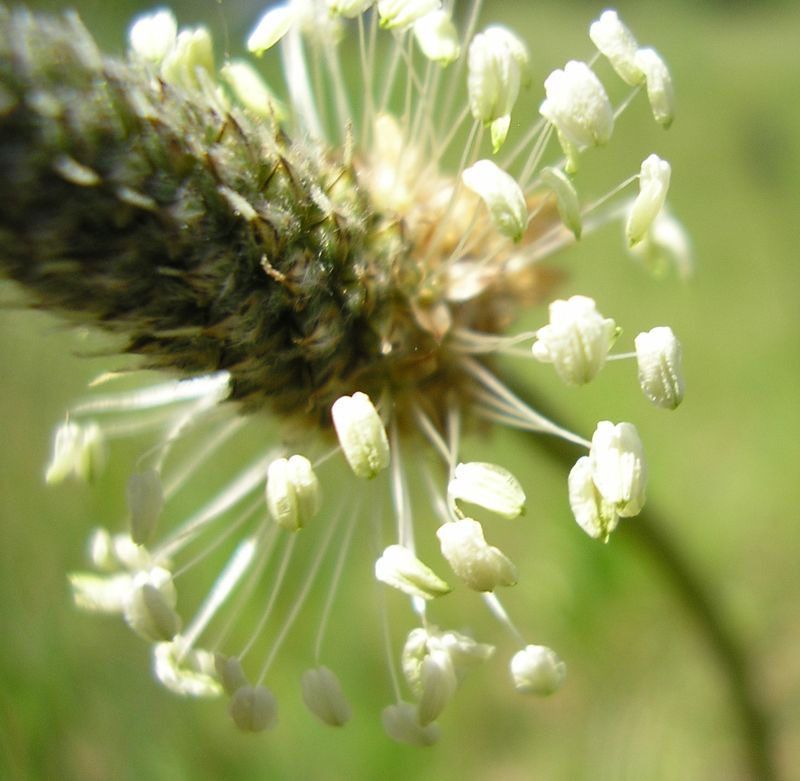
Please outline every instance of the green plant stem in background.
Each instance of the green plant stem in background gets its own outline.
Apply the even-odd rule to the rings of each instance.
[[[661,531],[669,526],[651,505],[641,515],[622,524],[615,537],[615,541],[625,542],[645,553],[672,589],[676,597],[696,622],[725,677],[730,695],[738,715],[753,781],[779,781],[779,776],[774,755],[772,727],[765,707],[758,693],[758,682],[748,655],[720,609],[712,589],[698,573],[690,560],[670,536]],[[552,437],[525,437],[525,447],[534,446],[569,470],[576,459],[575,447],[568,442]],[[524,383],[511,384],[518,396],[554,420],[563,420],[563,416],[548,409],[548,405],[534,396]],[[515,437],[524,437],[522,432],[514,432]]]

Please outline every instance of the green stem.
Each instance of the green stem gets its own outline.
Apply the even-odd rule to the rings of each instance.
[[[758,682],[747,653],[719,606],[719,601],[712,588],[702,577],[689,557],[663,529],[670,527],[655,510],[648,508],[646,512],[617,530],[615,538],[626,542],[644,552],[651,560],[704,637],[725,678],[738,717],[752,781],[779,781],[780,777],[774,753],[772,726],[758,690]],[[545,436],[530,437],[519,431],[519,437],[525,436],[526,445],[532,444],[570,470],[576,459],[575,446],[558,438]],[[512,383],[513,391],[537,410],[553,420],[564,420],[550,411],[521,383]]]

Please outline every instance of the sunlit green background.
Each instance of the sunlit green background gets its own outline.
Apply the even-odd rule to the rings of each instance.
[[[42,476],[53,426],[106,361],[79,358],[81,339],[43,315],[2,311],[0,318],[0,518],[0,777],[11,779],[407,779],[634,781],[747,778],[745,756],[727,682],[694,624],[646,557],[621,535],[605,548],[585,538],[568,517],[563,470],[514,439],[497,438],[482,452],[514,467],[531,491],[531,533],[514,557],[525,574],[514,603],[532,639],[556,647],[569,664],[569,683],[552,701],[532,701],[513,695],[503,660],[514,649],[502,644],[496,660],[470,677],[441,721],[444,737],[434,749],[416,750],[393,744],[383,734],[377,717],[390,692],[378,642],[379,632],[367,572],[350,571],[343,598],[352,615],[334,627],[351,652],[339,671],[357,706],[354,721],[341,732],[320,727],[302,708],[295,683],[308,659],[288,653],[276,668],[282,720],[276,731],[257,737],[241,736],[229,724],[222,703],[180,702],[151,680],[147,650],[120,622],[78,614],[70,602],[64,573],[81,566],[87,530],[120,517],[123,472],[113,473],[94,491],[73,484],[45,490]],[[786,780],[800,773],[800,400],[800,230],[800,8],[796,3],[618,2],[617,7],[642,43],[655,45],[670,61],[679,99],[679,118],[667,134],[653,124],[642,100],[624,116],[609,149],[594,153],[593,163],[615,182],[636,171],[643,156],[654,150],[673,163],[672,207],[692,234],[698,269],[692,282],[655,281],[625,257],[617,229],[605,230],[562,259],[569,272],[563,291],[590,293],[630,336],[654,324],[670,323],[684,343],[688,392],[685,405],[674,414],[655,410],[640,397],[631,365],[612,364],[590,389],[564,389],[541,367],[521,368],[581,432],[589,434],[598,418],[635,420],[647,445],[651,472],[650,501],[660,512],[747,650],[775,731],[775,750]],[[591,55],[586,31],[601,3],[539,1],[489,3],[484,19],[511,22],[531,45],[536,84],[567,59]],[[181,23],[209,23],[235,50],[262,9],[258,2],[175,2]],[[140,3],[86,0],[73,4],[109,50],[122,51],[127,20]],[[61,8],[67,4],[39,2],[34,7]]]

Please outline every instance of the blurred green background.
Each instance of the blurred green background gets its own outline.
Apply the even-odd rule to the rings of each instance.
[[[514,558],[526,574],[513,601],[533,640],[555,646],[569,665],[568,684],[553,700],[529,701],[511,692],[503,659],[514,649],[502,645],[495,661],[472,674],[442,718],[441,744],[425,751],[398,746],[384,737],[377,716],[389,693],[372,611],[372,591],[351,567],[343,597],[352,607],[352,621],[333,630],[346,635],[351,661],[338,670],[355,702],[357,715],[343,732],[322,728],[303,711],[295,684],[306,660],[283,655],[277,666],[282,721],[276,731],[251,739],[232,730],[221,703],[181,702],[158,687],[149,676],[147,650],[120,622],[79,614],[71,604],[64,573],[83,566],[87,529],[120,516],[124,466],[93,491],[73,484],[45,490],[42,477],[54,425],[107,361],[77,357],[85,343],[45,315],[0,311],[1,396],[0,507],[3,528],[0,561],[0,777],[11,779],[408,779],[630,781],[749,778],[730,686],[700,633],[650,560],[622,534],[606,547],[593,544],[575,528],[566,506],[564,471],[518,439],[501,436],[473,448],[485,460],[501,460],[523,477],[532,497],[531,540]],[[538,366],[523,371],[579,431],[589,435],[597,418],[634,420],[647,444],[651,475],[649,500],[714,596],[714,603],[748,652],[769,717],[782,778],[800,777],[800,487],[799,472],[800,296],[800,7],[794,2],[662,2],[618,2],[620,14],[643,44],[653,45],[669,59],[677,90],[679,118],[667,134],[654,125],[641,98],[622,118],[608,149],[595,153],[593,165],[616,181],[634,172],[645,155],[654,150],[674,166],[670,205],[692,235],[697,267],[692,281],[655,281],[626,257],[617,228],[606,229],[560,259],[569,273],[563,293],[586,292],[631,335],[650,326],[669,322],[683,342],[688,393],[685,405],[673,414],[651,409],[640,396],[630,365],[611,365],[590,389],[565,389]],[[530,42],[535,76],[532,103],[539,101],[536,84],[567,59],[591,56],[587,27],[603,8],[599,3],[542,1],[487,3],[483,21],[508,21]],[[256,3],[174,2],[180,23],[208,23],[236,49],[263,8]],[[108,50],[122,51],[127,20],[142,4],[87,0],[73,3]],[[66,4],[39,2],[30,6],[58,10]]]

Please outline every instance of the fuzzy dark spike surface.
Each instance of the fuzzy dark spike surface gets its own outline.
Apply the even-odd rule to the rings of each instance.
[[[400,234],[370,245],[372,215],[351,168],[311,142],[294,143],[269,122],[225,105],[210,83],[188,91],[162,81],[144,65],[103,57],[77,16],[45,17],[0,7],[0,273],[31,293],[34,305],[123,337],[125,351],[143,356],[143,366],[187,374],[229,370],[234,397],[250,409],[268,405],[281,414],[299,414],[323,422],[333,398],[356,389],[380,394],[392,380],[394,365],[436,349],[410,316],[408,303],[397,283],[397,266],[408,253]],[[400,329],[404,348],[387,362],[385,344]]]

